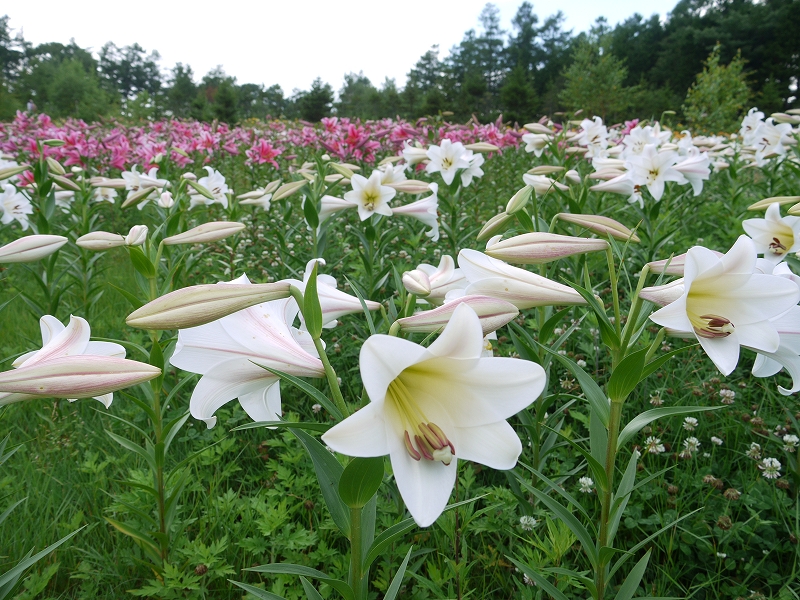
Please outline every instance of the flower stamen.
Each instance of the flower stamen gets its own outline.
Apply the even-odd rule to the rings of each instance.
[[[455,447],[440,427],[427,419],[418,406],[413,400],[406,387],[399,377],[391,382],[387,391],[387,399],[393,400],[404,426],[404,444],[408,453],[415,461],[419,461],[423,458],[432,461],[439,461],[446,465],[451,463],[455,455]]]
[[[710,339],[727,337],[733,333],[735,328],[732,322],[728,319],[724,317],[716,315],[704,315],[697,318],[691,318],[692,324],[695,332],[698,336]]]

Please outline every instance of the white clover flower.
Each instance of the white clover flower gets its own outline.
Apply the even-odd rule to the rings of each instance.
[[[755,442],[752,442],[749,449],[746,454],[749,457],[755,460],[761,459],[761,445]]]
[[[800,438],[795,435],[789,434],[783,436],[782,440],[784,443],[783,449],[787,452],[791,453],[795,452],[797,448],[800,443]]]
[[[651,454],[660,454],[664,452],[665,448],[660,439],[652,436],[649,436],[645,441],[645,451]]]
[[[661,398],[660,394],[656,393],[655,393],[650,396],[649,403],[652,405],[657,407],[662,405],[664,403],[662,398]]]
[[[764,458],[758,466],[762,471],[763,478],[771,479],[776,479],[780,476],[781,464],[776,458]]]
[[[727,554],[725,553],[717,552],[716,555],[719,558],[723,559],[727,558]]]
[[[736,393],[734,390],[726,389],[722,389],[719,393],[721,400],[722,404],[729,404],[727,405],[733,404],[735,399]]]
[[[692,453],[697,452],[701,444],[696,437],[690,437],[683,441],[683,445],[686,451]]]
[[[580,367],[582,368],[586,368],[587,364],[587,363],[585,360],[581,359],[579,359],[576,364]]]
[[[578,490],[583,493],[588,493],[592,492],[594,484],[593,480],[589,477],[581,477],[579,480],[580,489]]]
[[[723,441],[721,438],[714,436],[712,436],[711,439],[712,444],[719,446],[723,445]]]
[[[688,431],[693,431],[698,425],[698,420],[693,417],[686,417],[683,422],[683,428]]]
[[[532,531],[538,524],[538,520],[531,516],[527,515],[523,515],[519,520],[519,524],[521,528],[525,531]]]
[[[322,407],[320,404],[316,404],[312,405],[312,410],[314,413],[318,413],[321,411]]]

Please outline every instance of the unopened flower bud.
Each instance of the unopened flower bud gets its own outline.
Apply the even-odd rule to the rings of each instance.
[[[257,304],[288,297],[290,293],[290,282],[277,282],[265,284],[227,284],[223,285],[209,284],[193,286],[177,290],[154,300],[138,309],[128,316],[126,323],[130,326],[142,329],[167,330],[194,327],[208,323]]]
[[[351,179],[355,173],[350,169],[341,164],[330,162],[329,164],[330,168],[331,168],[339,174],[346,178]]]
[[[408,179],[402,181],[383,184],[383,186],[390,187],[402,193],[415,194],[421,194],[430,191],[430,184],[419,180]]]
[[[290,197],[296,193],[307,184],[307,180],[301,180],[287,183],[280,186],[274,194],[272,200],[275,201],[281,200]]]
[[[31,235],[16,240],[10,243],[0,247],[0,263],[24,263],[37,261],[52,254],[62,247],[69,240],[65,237],[56,235]]]
[[[168,209],[172,207],[175,203],[174,199],[170,191],[164,191],[160,196],[157,202],[158,206],[162,208]]]
[[[524,125],[524,128],[531,133],[551,135],[554,134],[554,130],[540,123],[529,123]]]
[[[511,303],[495,298],[479,295],[468,295],[457,298],[431,310],[420,312],[397,321],[401,331],[408,332],[430,333],[442,329],[449,321],[459,304],[466,304],[475,311],[479,318],[484,336],[500,328],[518,316],[519,310]]]
[[[767,209],[772,204],[776,203],[780,205],[800,203],[800,196],[778,196],[776,197],[771,197],[763,199],[749,206],[748,209],[754,211]]]
[[[142,201],[146,198],[152,193],[156,192],[156,188],[149,187],[141,189],[127,196],[125,201],[121,204],[121,208],[126,208],[131,205]]]
[[[222,222],[212,222],[203,224],[187,231],[164,239],[162,244],[167,245],[194,244],[212,242],[221,240],[237,233],[245,229],[245,224],[238,222],[232,222],[224,221]]]
[[[431,292],[431,284],[428,276],[425,272],[418,269],[416,269],[403,273],[402,280],[405,289],[410,293],[420,297],[427,297]]]
[[[565,167],[561,166],[545,165],[541,165],[534,167],[527,172],[532,175],[550,175],[555,173],[559,173],[565,170]]]
[[[43,141],[42,144],[49,147],[60,147],[65,145],[65,141],[58,139],[49,139]]]
[[[478,153],[483,153],[500,152],[500,148],[493,144],[485,142],[474,143],[465,145],[465,149]]]
[[[477,237],[477,241],[483,241],[495,236],[503,233],[514,220],[514,217],[506,212],[503,212],[491,218],[482,228]]]
[[[643,299],[662,307],[672,303],[681,297],[685,291],[684,280],[682,278],[665,285],[646,287],[641,290],[639,295]]]
[[[331,160],[331,159],[330,155],[326,154],[322,154],[321,158],[323,162],[327,162]]]
[[[148,232],[148,227],[145,225],[135,225],[130,230],[125,239],[125,245],[130,246],[138,246],[143,244],[146,240]]]
[[[512,215],[521,210],[527,205],[533,192],[533,187],[530,185],[526,185],[525,187],[517,191],[507,204],[505,213]]]
[[[154,163],[159,164],[161,163],[163,159],[163,154],[161,153],[157,153],[153,159],[153,161]]]
[[[58,175],[62,175],[62,176],[66,174],[66,172],[62,165],[52,157],[47,157],[46,162],[48,166],[51,171]]]
[[[9,178],[24,172],[29,169],[30,169],[30,165],[25,164],[17,166],[0,169],[0,181],[2,181]]]
[[[573,169],[569,169],[565,174],[565,178],[570,184],[579,185],[582,183],[581,177],[577,171]]]
[[[187,172],[182,174],[182,178],[186,180],[196,181],[198,179],[197,178],[195,174],[190,172]]]
[[[605,251],[608,247],[608,243],[604,239],[575,237],[541,232],[534,232],[516,236],[487,246],[485,252],[488,256],[508,262],[520,264],[543,264],[569,256],[597,251]]]
[[[52,179],[56,182],[57,185],[63,189],[73,191],[79,191],[82,189],[76,183],[69,179],[60,175],[52,175]]]
[[[119,234],[100,231],[95,231],[82,236],[75,241],[78,246],[88,250],[99,251],[104,251],[112,248],[126,245],[126,241],[125,237]]]
[[[277,190],[280,185],[280,180],[274,180],[267,184],[264,189],[264,194],[270,194]]]
[[[636,243],[641,242],[637,235],[632,231],[617,221],[607,217],[595,215],[589,215],[565,213],[560,213],[556,216],[560,220],[576,224],[589,230],[602,235],[607,235],[621,241],[630,241]]]

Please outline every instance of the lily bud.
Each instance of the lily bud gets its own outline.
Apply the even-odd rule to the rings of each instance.
[[[195,181],[198,179],[197,178],[195,174],[190,172],[185,172],[187,173],[182,174],[182,178],[188,181]]]
[[[126,185],[126,180],[118,178],[113,179],[102,177],[93,177],[88,180],[92,187],[97,187],[117,189],[125,189]]]
[[[793,125],[800,123],[800,116],[785,113],[778,112],[770,114],[776,124],[780,124],[785,123],[789,123]]]
[[[58,175],[65,175],[66,171],[60,163],[51,157],[47,157],[46,160],[48,166],[51,171]]]
[[[410,293],[423,298],[427,296],[431,293],[431,284],[428,275],[424,272],[418,269],[416,269],[403,273],[402,280],[405,289]]]
[[[569,256],[596,251],[605,251],[608,247],[608,243],[604,239],[575,237],[541,232],[533,232],[512,237],[488,246],[484,253],[491,257],[512,263],[523,264],[543,264]]]
[[[147,188],[141,189],[133,193],[128,195],[125,201],[121,204],[121,208],[125,208],[135,203],[137,203],[143,200],[157,189],[151,187]]]
[[[215,198],[209,189],[203,185],[191,179],[187,179],[187,183],[196,191],[201,195],[210,200],[215,201],[217,200]]]
[[[503,212],[491,218],[482,228],[477,237],[477,241],[484,241],[504,232],[514,219],[513,215]]]
[[[0,263],[24,263],[37,261],[52,254],[62,247],[69,240],[65,237],[56,235],[31,235],[16,240],[10,243],[0,247]]]
[[[779,196],[775,197],[771,197],[763,199],[749,206],[747,210],[765,210],[772,204],[777,204],[781,205],[798,203],[800,200],[800,196]]]
[[[429,183],[418,180],[408,179],[403,181],[381,184],[381,185],[392,188],[400,192],[411,194],[421,194],[430,191]]]
[[[76,244],[84,249],[96,251],[104,251],[112,248],[126,245],[126,240],[123,235],[101,231],[95,231],[82,236],[76,240]]]
[[[533,175],[548,175],[561,172],[565,170],[564,166],[542,165],[531,168],[527,173]]]
[[[267,185],[264,189],[264,194],[270,194],[277,190],[280,185],[280,180],[274,180],[267,184]]]
[[[662,307],[672,303],[681,297],[685,290],[684,279],[682,278],[665,285],[646,287],[641,290],[639,296],[643,299]]]
[[[540,196],[552,192],[555,188],[564,191],[568,191],[568,187],[548,177],[540,175],[532,175],[528,173],[523,175],[523,182],[534,187],[536,194]]]
[[[415,165],[424,161],[428,160],[427,151],[426,149],[408,145],[403,148],[402,154],[404,159],[408,165]]]
[[[674,256],[670,259],[665,259],[647,263],[650,271],[656,274],[661,274],[683,276],[684,272],[687,253],[684,253],[679,255]],[[711,251],[716,255],[721,257],[723,254],[716,251]]]
[[[342,175],[337,173],[338,174],[334,174],[328,175],[323,178],[326,183],[332,183],[341,182],[345,185],[347,185],[343,182],[349,182],[350,180],[346,178]]]
[[[125,239],[125,245],[130,246],[138,246],[143,244],[146,240],[148,232],[148,227],[145,225],[135,225],[130,230]]]
[[[526,185],[525,187],[517,191],[507,204],[505,213],[512,215],[521,210],[527,205],[529,201],[534,188],[530,185]]]
[[[565,179],[570,183],[576,185],[580,185],[582,182],[581,178],[578,172],[573,169],[571,169],[565,173]]]
[[[498,329],[514,319],[519,315],[519,310],[511,303],[491,297],[478,295],[470,295],[457,298],[431,310],[420,312],[397,321],[402,332],[430,333],[442,329],[449,321],[458,306],[464,304],[470,306],[478,316],[484,336]]]
[[[388,156],[380,161],[377,165],[382,166],[386,164],[393,164],[400,161],[400,160],[404,160],[402,156]]]
[[[483,153],[500,152],[501,149],[497,146],[493,144],[485,142],[474,143],[465,145],[465,149],[478,153]]]
[[[352,170],[341,164],[331,162],[329,165],[336,172],[346,178],[351,179],[355,173]]]
[[[595,180],[601,180],[608,181],[616,178],[626,174],[626,172],[618,169],[612,168],[603,168],[588,175],[587,178]]]
[[[787,210],[788,214],[791,215],[795,216],[800,215],[800,203],[794,205]]]
[[[245,224],[238,222],[224,222],[212,222],[203,224],[187,231],[164,239],[162,244],[167,245],[194,244],[218,241],[235,234],[245,229]]]
[[[540,123],[528,123],[523,126],[526,130],[532,133],[538,134],[542,134],[551,135],[555,133],[554,130]]]
[[[0,181],[4,180],[19,174],[29,169],[30,169],[30,165],[24,164],[26,165],[22,165],[0,169]]]
[[[26,366],[0,373],[0,392],[31,395],[42,397],[67,398],[71,399],[96,397],[157,378],[161,373],[160,369],[145,363],[116,357],[85,355],[71,355],[42,361],[30,366]]]
[[[584,147],[568,147],[565,151],[566,154],[584,154],[588,152],[588,148]]]
[[[138,309],[128,316],[126,323],[130,326],[142,329],[165,330],[194,327],[208,323],[257,304],[288,297],[291,283],[286,282],[263,284],[228,284],[224,285],[208,284],[193,286],[177,290],[154,300]]]
[[[573,223],[602,235],[607,235],[621,241],[630,241],[636,243],[641,241],[635,233],[617,221],[607,217],[595,215],[589,215],[565,213],[559,213],[556,217],[560,220]]]
[[[307,181],[303,180],[301,181],[296,181],[287,183],[280,186],[274,194],[272,200],[276,201],[290,197],[296,193],[307,184]]]
[[[52,178],[61,188],[66,189],[72,191],[80,191],[81,189],[76,183],[69,179],[60,175],[53,175]]]
[[[167,209],[171,208],[175,203],[174,199],[171,192],[166,191],[161,194],[157,203],[159,207]]]
[[[60,139],[50,139],[42,141],[42,144],[49,147],[60,147],[65,145],[65,141],[64,141]]]

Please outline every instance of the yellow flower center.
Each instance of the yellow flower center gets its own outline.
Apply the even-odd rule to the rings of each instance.
[[[371,192],[364,192],[363,201],[363,205],[366,210],[370,211],[374,211],[375,206],[378,202],[379,198],[378,194]]]
[[[454,447],[440,427],[428,420],[405,386],[401,379],[397,377],[388,386],[386,399],[393,402],[401,419],[404,430],[404,444],[409,455],[416,461],[424,459],[432,461],[439,461],[446,465],[450,464],[455,455]]]
[[[442,169],[445,170],[449,169],[454,165],[453,161],[449,158],[443,158],[442,161]]]
[[[769,244],[768,248],[770,253],[780,256],[784,254],[788,251],[788,247],[782,243],[781,238],[777,237],[772,237],[773,241]]]
[[[724,317],[716,315],[709,315],[697,316],[689,313],[689,318],[695,332],[699,337],[710,338],[708,339],[726,337],[732,334],[735,329],[733,323],[728,319]]]

